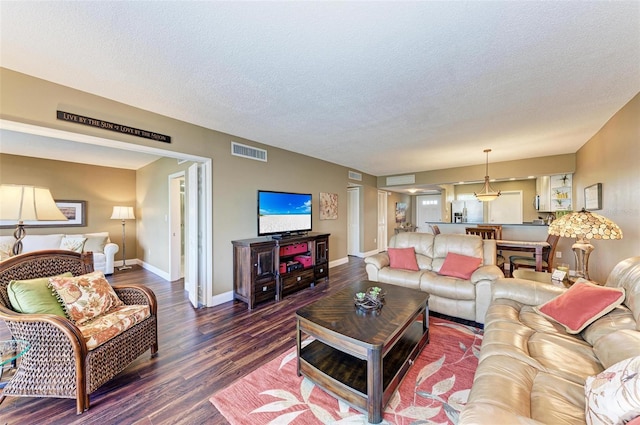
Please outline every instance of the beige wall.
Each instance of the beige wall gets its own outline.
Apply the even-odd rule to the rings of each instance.
[[[213,272],[213,294],[230,291],[232,283],[232,257],[230,240],[255,236],[255,191],[259,188],[311,192],[316,200],[320,192],[338,193],[340,206],[338,220],[319,221],[315,206],[313,230],[331,232],[331,261],[346,257],[346,208],[347,168],[197,126],[8,70],[0,67],[0,118],[9,120],[194,155],[211,159],[213,164]],[[638,254],[638,197],[636,193],[640,178],[638,169],[639,101],[637,96],[620,111],[576,154],[572,154],[490,164],[490,173],[493,178],[518,177],[574,172],[574,189],[575,205],[580,206],[584,187],[597,182],[603,183],[604,207],[601,213],[619,223],[625,233],[623,241],[597,243],[590,266],[595,278],[605,276],[619,259]],[[138,245],[143,247],[152,243],[145,217],[148,208],[168,208],[156,184],[166,184],[168,170],[159,165],[157,169],[142,170],[138,175],[137,195],[122,195],[123,185],[107,178],[104,191],[110,199],[106,199],[99,215],[109,214],[114,201],[121,203],[135,200],[144,190],[154,188],[159,191],[153,202],[137,199],[140,218],[136,223],[142,231],[138,236]],[[57,120],[55,112],[59,109],[150,130],[172,136],[171,145]],[[377,186],[383,187],[386,182],[384,177],[365,176],[361,196],[361,252],[374,251],[377,232]],[[484,165],[416,173],[416,184],[428,184],[475,180],[484,175]],[[264,163],[230,156],[231,140],[269,150],[269,163]],[[163,256],[148,258],[154,265],[166,271]],[[66,189],[60,195],[73,199],[86,194]],[[0,173],[0,182],[13,182],[11,173]],[[117,226],[104,224],[114,235]],[[395,208],[395,202],[389,202],[389,209]]]
[[[86,227],[28,228],[27,234],[36,234],[68,233],[72,234],[108,231],[112,241],[121,246],[122,232],[121,220],[110,220],[113,205],[136,206],[136,172],[131,170],[103,167],[4,154],[0,154],[0,182],[4,184],[27,184],[48,187],[56,200],[77,200],[86,201]],[[128,222],[126,228],[127,258],[135,258],[136,227],[134,222]],[[1,229],[0,234],[5,235],[12,234],[13,230]],[[115,256],[119,261],[121,252]]]
[[[169,246],[170,236],[170,224],[167,219],[169,214],[169,176],[176,173],[183,172],[193,163],[187,162],[180,164],[175,159],[163,158],[139,169],[137,175],[136,195],[138,214],[138,223],[137,258],[163,271],[168,272],[170,260],[170,250]]]
[[[348,185],[348,168],[268,146],[156,114],[9,70],[0,67],[0,115],[2,119],[72,132],[198,156],[212,159],[213,252],[211,259],[213,271],[213,295],[232,290],[232,240],[256,236],[256,189],[308,192],[314,194],[314,210],[313,231],[330,232],[330,261],[346,258],[346,189]],[[161,166],[140,172],[142,181],[138,183],[138,211],[140,219],[135,221],[140,230],[137,242],[141,248],[155,244],[154,230],[144,219],[151,210],[167,208],[167,200],[162,198],[162,191],[168,196],[169,192],[157,187],[152,201],[144,201],[144,192],[155,184],[164,185],[167,180],[167,170]],[[59,109],[172,136],[171,145],[57,120],[55,112]],[[320,192],[338,193],[339,199],[339,220],[319,221],[317,200]],[[231,140],[268,150],[268,163],[235,157],[230,154]],[[150,256],[150,264],[164,271],[168,270],[164,255]],[[375,182],[375,177],[364,175],[362,183]],[[166,242],[157,244],[157,249],[168,250]],[[376,225],[364,221],[365,232]],[[137,253],[144,258],[147,253]]]
[[[596,183],[602,183],[602,210],[592,211],[613,220],[623,230],[623,239],[614,241],[591,241],[595,248],[591,255],[589,266],[591,278],[603,282],[617,262],[628,257],[640,255],[640,93],[636,95],[604,125],[577,153],[577,169],[573,179],[575,202],[575,206],[581,209],[584,205],[584,188]]]
[[[535,219],[540,215],[545,216],[548,214],[539,214],[534,205],[534,198],[536,194],[536,179],[527,179],[525,180],[491,182],[492,189],[505,192],[510,191],[522,191],[523,211],[523,222],[530,222]],[[479,183],[475,184],[455,185],[454,190],[456,195],[464,193],[469,193],[480,192],[484,185]],[[484,203],[484,218],[488,217],[488,203]]]
[[[489,174],[492,179],[507,179],[511,178],[526,179],[530,176],[540,176],[576,172],[576,154],[565,154],[564,155],[544,156],[520,160],[501,162],[489,162]],[[483,181],[485,173],[485,165],[477,165],[411,173],[405,174],[415,174],[415,185],[438,185],[468,181]],[[387,186],[386,182],[387,176],[377,177],[378,186],[383,187]]]

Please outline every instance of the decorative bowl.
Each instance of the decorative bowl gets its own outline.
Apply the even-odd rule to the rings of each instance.
[[[367,288],[366,292],[367,296],[372,298],[375,299],[383,300],[386,295],[386,292],[384,291],[379,287],[375,286],[376,287],[371,287]]]
[[[386,293],[382,291],[382,289],[378,287],[370,287],[364,292],[359,292],[354,295],[354,302],[357,307],[361,309],[366,311],[375,310],[379,310],[383,306],[384,302],[384,297]]]

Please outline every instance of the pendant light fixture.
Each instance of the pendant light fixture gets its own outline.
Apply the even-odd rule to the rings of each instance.
[[[484,151],[486,154],[486,168],[484,186],[482,190],[478,193],[473,193],[479,201],[486,202],[492,201],[496,199],[501,193],[500,191],[496,191],[490,187],[490,180],[488,170],[488,155],[491,149],[485,149]]]

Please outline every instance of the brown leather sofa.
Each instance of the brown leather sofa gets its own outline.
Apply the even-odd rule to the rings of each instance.
[[[391,268],[388,252],[383,252],[365,258],[365,267],[370,281],[388,283],[421,290],[430,294],[429,309],[435,312],[484,324],[485,315],[491,301],[492,284],[500,278],[504,278],[504,274],[496,265],[496,240],[484,240],[478,236],[459,234],[438,234],[406,232],[395,235],[389,241],[388,248],[414,248],[419,270],[413,271],[395,268]],[[439,273],[449,252],[482,259],[482,264],[468,279],[464,279],[441,275]]]
[[[585,424],[585,384],[587,377],[595,375],[623,360],[640,355],[640,256],[621,261],[608,276],[605,286],[625,288],[624,303],[595,321],[578,334],[568,334],[563,326],[538,314],[533,308],[546,302],[567,290],[563,287],[521,279],[499,279],[494,286],[493,300],[487,313],[479,363],[467,404],[461,414],[459,424]]]

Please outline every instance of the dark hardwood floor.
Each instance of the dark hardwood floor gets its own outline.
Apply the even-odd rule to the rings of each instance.
[[[339,289],[356,280],[366,279],[364,260],[350,256],[349,263],[330,269],[330,280],[292,295],[277,303],[271,302],[248,311],[245,303],[229,302],[212,308],[194,309],[188,301],[182,281],[168,282],[149,272],[138,268],[115,274],[108,279],[113,283],[143,283],[154,291],[158,299],[159,355],[151,359],[149,352],[141,356],[122,373],[91,395],[91,409],[80,415],[75,415],[75,399],[7,397],[0,406],[0,424],[224,424],[228,423],[209,401],[210,396],[295,345],[295,311],[301,307]],[[6,325],[0,321],[0,340],[11,338]]]

